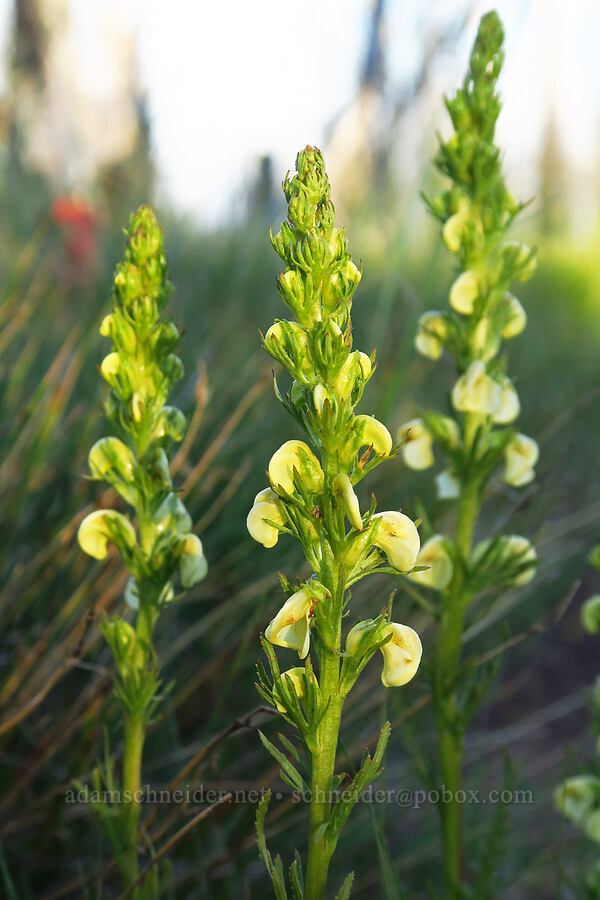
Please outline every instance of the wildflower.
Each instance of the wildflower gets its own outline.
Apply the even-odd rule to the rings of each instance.
[[[534,467],[539,457],[539,447],[535,440],[519,432],[508,444],[505,449],[505,466],[503,478],[506,483],[514,487],[519,487],[529,484],[535,477]]]
[[[122,514],[113,510],[96,510],[85,517],[78,528],[78,541],[83,551],[89,555],[99,560],[104,559],[107,555],[107,544],[109,540],[113,541],[120,550],[127,549],[131,550],[136,545],[136,536],[133,527],[128,519]]]
[[[452,285],[449,298],[450,304],[456,311],[465,315],[470,315],[473,311],[475,302],[480,294],[481,285],[479,277],[475,272],[468,270],[461,273]]]
[[[415,347],[420,354],[434,360],[439,359],[443,352],[444,342],[447,337],[448,331],[446,322],[443,313],[436,311],[427,311],[419,317],[417,332],[415,338]]]
[[[375,514],[372,519],[378,523],[374,543],[385,552],[392,567],[403,572],[408,572],[414,567],[420,548],[420,539],[415,523],[407,516],[395,510]]]
[[[296,440],[290,440],[282,445],[271,458],[268,469],[269,479],[273,488],[280,487],[284,492],[291,494],[294,490],[294,474],[296,474],[300,482],[311,492],[316,493],[323,489],[323,472],[318,460],[306,443]]]
[[[452,402],[455,408],[462,412],[470,412],[489,415],[497,413],[500,409],[502,401],[502,388],[496,381],[487,374],[485,363],[480,360],[475,360],[455,384],[452,393]]]
[[[504,297],[505,311],[505,323],[502,329],[502,335],[506,340],[517,336],[525,329],[527,322],[527,315],[520,301],[511,293],[507,292]]]
[[[494,542],[495,550],[491,552],[492,540],[486,539],[479,542],[475,547],[472,554],[472,562],[475,568],[480,563],[498,573],[498,577],[511,586],[518,587],[527,585],[534,578],[537,561],[537,554],[535,548],[527,538],[519,535],[503,535]]]
[[[407,577],[416,582],[436,590],[444,590],[452,580],[453,566],[452,560],[446,548],[446,539],[441,535],[435,535],[422,546],[416,561],[417,566],[428,566],[429,568],[419,571],[409,573]]]
[[[398,441],[402,442],[401,453],[405,464],[410,468],[416,470],[425,470],[434,464],[434,459],[432,448],[433,439],[431,434],[421,418],[415,418],[402,425],[398,432]]]
[[[304,667],[294,667],[282,673],[280,682],[276,682],[273,687],[273,697],[276,707],[280,712],[284,713],[288,710],[284,702],[284,696],[280,685],[284,685],[287,690],[293,692],[296,696],[299,702],[303,701],[306,695],[306,682],[309,678],[311,685],[316,690],[318,695],[320,695],[319,686],[314,674],[309,675],[306,671]]]
[[[182,536],[178,547],[180,555],[179,566],[181,581],[183,587],[188,588],[205,578],[208,570],[208,565],[204,555],[202,542],[195,534],[189,533]]]
[[[313,603],[307,587],[303,586],[288,598],[281,609],[268,625],[264,635],[272,644],[293,649],[298,652],[300,659],[304,659],[308,655],[310,642],[310,620]]]
[[[387,428],[383,424],[373,417],[368,415],[358,415],[355,419],[355,426],[360,436],[361,445],[366,446],[372,446],[375,453],[380,456],[387,456],[391,451],[393,444],[391,436]]]
[[[500,381],[501,391],[501,397],[499,409],[493,415],[493,421],[498,424],[509,424],[517,418],[520,412],[520,403],[518,395],[510,379],[505,377]]]
[[[408,626],[389,622],[382,630],[375,627],[377,623],[372,620],[367,620],[359,623],[351,629],[346,638],[346,650],[347,654],[354,654],[360,650],[366,650],[365,643],[365,633],[377,632],[380,640],[391,635],[391,639],[386,642],[380,649],[384,658],[384,662],[381,680],[385,687],[401,686],[409,682],[417,672],[422,654],[422,645],[418,634]]]
[[[276,545],[281,531],[275,525],[285,525],[285,519],[278,496],[268,487],[256,495],[253,506],[247,517],[247,528],[253,539],[267,548],[271,548]]]

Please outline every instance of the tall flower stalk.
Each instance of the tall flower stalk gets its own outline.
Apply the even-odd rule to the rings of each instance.
[[[129,221],[125,259],[117,266],[114,281],[112,312],[103,320],[99,332],[112,341],[112,348],[100,366],[100,373],[110,387],[104,408],[114,434],[100,439],[90,450],[88,462],[92,479],[106,482],[132,508],[134,519],[115,509],[99,509],[84,518],[77,533],[80,547],[99,561],[107,557],[109,541],[115,545],[130,575],[124,597],[134,624],[119,615],[102,618],[100,628],[116,664],[115,691],[123,709],[124,738],[119,816],[115,819],[112,809],[99,803],[95,805],[110,838],[125,886],[136,881],[138,874],[137,834],[139,821],[142,762],[145,734],[157,703],[160,684],[159,668],[152,635],[162,609],[175,599],[175,575],[184,589],[203,579],[208,568],[199,538],[191,532],[192,521],[171,480],[168,451],[172,444],[182,440],[187,427],[183,412],[167,404],[168,394],[183,374],[183,365],[173,351],[181,338],[178,327],[162,314],[171,292],[161,231],[151,208],[143,206]],[[96,785],[114,788],[111,759],[95,773]],[[136,896],[148,896],[148,888],[140,888]]]
[[[518,432],[513,424],[521,412],[518,394],[507,373],[501,342],[518,336],[526,326],[526,314],[519,300],[510,291],[512,283],[530,278],[536,263],[534,250],[507,237],[508,228],[523,207],[514,201],[505,184],[499,150],[493,140],[501,103],[495,87],[503,62],[503,28],[496,12],[482,17],[463,86],[445,103],[455,131],[448,141],[441,141],[435,161],[437,169],[451,180],[451,186],[427,205],[442,225],[443,240],[456,258],[458,273],[449,293],[449,309],[429,311],[421,317],[415,343],[418,352],[436,361],[446,349],[454,358],[459,376],[451,392],[452,417],[428,411],[400,428],[404,460],[412,469],[425,469],[434,464],[433,443],[446,455],[447,466],[436,478],[440,498],[457,503],[455,532],[452,536],[434,535],[422,548],[418,562],[430,568],[413,574],[414,582],[437,592],[438,629],[434,663],[433,694],[439,753],[439,777],[445,789],[440,806],[444,860],[445,898],[458,898],[463,874],[463,835],[460,800],[465,728],[480,702],[494,671],[469,673],[469,661],[462,658],[461,644],[465,626],[477,614],[474,602],[483,589],[501,591],[532,580],[536,561],[535,550],[525,537],[499,534],[473,544],[474,532],[490,478],[502,461],[504,482],[517,489],[532,482],[539,449],[533,439]]]
[[[398,511],[376,513],[375,499],[363,512],[355,489],[372,469],[398,452],[386,427],[374,418],[354,411],[373,372],[373,358],[352,348],[351,305],[361,274],[350,258],[344,229],[336,227],[330,188],[320,151],[309,146],[298,154],[295,175],[284,180],[283,188],[288,205],[288,218],[271,242],[286,266],[277,279],[279,292],[295,319],[275,321],[264,338],[265,350],[286,369],[293,380],[288,393],[275,392],[308,440],[289,440],[273,454],[268,467],[269,486],[257,495],[247,520],[251,536],[267,548],[274,547],[282,534],[298,540],[314,575],[296,583],[280,577],[287,599],[264,633],[263,645],[270,667],[270,678],[259,664],[259,691],[296,730],[305,750],[305,760],[288,738],[282,738],[285,754],[262,735],[263,744],[280,763],[284,780],[311,800],[306,879],[298,853],[289,873],[292,896],[317,900],[325,896],[329,864],[343,826],[364,787],[377,777],[391,726],[384,724],[373,757],[365,753],[360,770],[336,798],[335,793],[345,776],[335,774],[336,753],[344,703],[361,671],[378,649],[383,655],[382,683],[387,686],[403,685],[415,675],[421,658],[421,641],[410,627],[390,621],[391,608],[353,625],[345,635],[342,618],[351,618],[349,588],[375,572],[406,573],[413,570],[421,542],[414,522]],[[257,825],[259,848],[278,898],[287,897],[286,881],[280,857],[273,861],[266,846],[263,829],[268,797],[258,806]],[[281,673],[273,645],[295,650],[304,664]],[[348,897],[353,879],[350,873],[338,896]]]

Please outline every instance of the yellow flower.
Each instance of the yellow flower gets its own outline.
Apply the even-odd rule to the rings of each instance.
[[[385,552],[392,567],[403,572],[409,571],[414,567],[420,548],[420,538],[415,524],[408,516],[396,511],[389,511],[376,514],[373,518],[378,523],[374,544]]]
[[[407,577],[416,582],[436,590],[444,590],[451,581],[453,573],[453,563],[445,547],[445,538],[441,535],[435,535],[422,546],[416,561],[417,566],[421,565],[430,567],[421,571],[411,573]]]
[[[517,418],[520,412],[520,403],[518,394],[509,378],[505,377],[500,381],[501,391],[501,399],[499,408],[493,415],[493,421],[498,424],[509,424]]]
[[[368,355],[360,351],[355,351],[350,353],[333,382],[336,393],[344,400],[348,400],[352,394],[356,381],[360,377],[364,382],[368,379],[371,373],[371,361]]]
[[[447,325],[442,313],[437,310],[424,312],[420,317],[418,323],[418,329],[415,338],[415,347],[420,354],[434,360],[438,360],[443,351],[443,343],[447,336]]]
[[[341,496],[345,512],[349,520],[358,531],[362,531],[362,518],[358,499],[354,491],[352,483],[347,474],[341,473],[335,477],[333,484],[334,491]]]
[[[460,411],[494,415],[500,409],[502,398],[502,387],[486,373],[486,367],[484,362],[480,360],[475,360],[458,380],[454,386],[452,393],[452,401],[455,408]]]
[[[514,487],[520,487],[529,484],[535,477],[534,467],[539,457],[539,448],[535,440],[519,432],[509,443],[505,449],[505,458],[504,481]]]
[[[262,544],[266,548],[272,548],[277,543],[280,533],[279,529],[268,523],[273,522],[280,525],[284,525],[286,520],[282,510],[279,498],[271,489],[267,488],[256,495],[253,506],[247,517],[247,529],[254,540]]]
[[[507,292],[504,297],[504,301],[507,307],[505,324],[502,330],[502,336],[507,339],[518,336],[525,328],[527,323],[527,315],[520,301],[511,293]]]
[[[312,601],[307,587],[302,587],[287,599],[283,606],[267,627],[264,635],[272,644],[296,650],[303,660],[308,654],[310,642],[310,616],[312,608]]]
[[[119,548],[126,547],[131,550],[136,542],[136,535],[132,525],[124,515],[114,510],[96,510],[85,517],[78,528],[78,541],[83,551],[94,558],[101,560],[107,556],[107,546],[108,540],[113,540]]]
[[[288,494],[294,493],[294,472],[298,473],[299,478],[309,491],[316,493],[322,490],[324,478],[322,469],[318,460],[306,443],[296,440],[290,440],[283,444],[275,453],[270,461],[268,469],[269,479],[273,488],[281,487]]]
[[[495,356],[499,349],[500,345],[500,339],[494,327],[494,324],[488,316],[483,316],[480,320],[473,335],[473,348],[484,361],[489,361]]]
[[[180,555],[179,566],[181,581],[183,587],[188,588],[205,578],[208,570],[208,565],[203,552],[203,546],[201,540],[193,533],[183,535],[179,543],[179,551]]]
[[[415,418],[402,425],[398,432],[398,442],[402,441],[401,454],[406,465],[410,468],[416,470],[422,470],[428,468],[434,464],[434,458],[432,450],[433,437],[421,418]]]
[[[100,370],[104,378],[110,383],[121,372],[121,363],[119,355],[117,352],[111,352],[105,357],[100,366]]]
[[[451,287],[449,299],[451,305],[456,311],[465,315],[469,315],[473,312],[474,304],[478,297],[480,292],[480,280],[478,275],[470,269],[460,274]]]
[[[448,249],[457,254],[460,249],[462,236],[468,221],[468,216],[465,211],[460,211],[449,217],[445,223],[442,230],[442,235]]]
[[[421,640],[416,632],[408,626],[391,622],[383,633],[384,637],[391,633],[391,639],[381,649],[384,659],[384,663],[381,680],[385,687],[401,686],[407,683],[415,676],[421,660],[422,652]]]
[[[388,456],[393,446],[392,438],[387,428],[380,422],[372,416],[364,415],[358,415],[355,419],[355,426],[360,429],[361,441],[361,445],[368,446],[372,446],[375,453],[380,456]]]

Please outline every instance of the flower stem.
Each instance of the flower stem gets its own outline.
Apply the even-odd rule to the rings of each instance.
[[[140,805],[137,797],[141,784],[141,772],[143,748],[145,735],[144,711],[136,713],[127,713],[125,717],[123,770],[123,825],[122,830],[127,878],[127,884],[133,883],[137,878],[138,872],[137,834],[140,811]]]
[[[320,900],[324,899],[329,864],[334,847],[329,844],[327,832],[318,834],[323,825],[328,821],[331,805],[335,761],[343,702],[343,698],[339,696],[339,656],[324,646],[321,656],[321,672],[320,685],[323,698],[329,705],[326,713],[318,727],[316,747],[312,754],[311,802],[307,876],[306,881],[306,900]]]
[[[458,795],[462,785],[463,741],[463,726],[454,683],[460,667],[461,642],[468,599],[465,593],[465,565],[457,565],[443,605],[437,644],[434,691],[434,705],[442,785],[442,796],[440,802],[444,864],[445,897],[454,900],[459,896],[463,857],[462,815]],[[456,535],[456,547],[461,560],[467,565],[470,555],[474,528],[479,510],[479,493],[477,484],[471,480],[463,484],[459,501]],[[464,434],[473,438],[477,423],[470,421],[468,414]]]

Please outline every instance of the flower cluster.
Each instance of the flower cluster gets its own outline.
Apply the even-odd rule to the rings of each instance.
[[[200,540],[191,531],[191,519],[172,484],[167,453],[170,444],[183,438],[186,425],[184,414],[166,402],[171,389],[184,372],[181,362],[174,352],[181,333],[173,322],[161,316],[170,293],[162,234],[152,210],[143,206],[130,220],[125,260],[118,264],[114,280],[113,311],[102,321],[100,333],[112,340],[112,348],[101,364],[100,371],[110,390],[105,406],[107,416],[121,436],[102,437],[90,450],[88,462],[92,478],[106,482],[136,511],[138,534],[129,517],[117,510],[103,509],[89,514],[80,525],[78,537],[82,550],[99,560],[107,556],[109,541],[116,545],[131,576],[125,594],[128,603],[137,608],[140,596],[150,597],[158,607],[174,597],[172,578],[178,568],[182,587],[189,587],[206,575],[207,567]]]
[[[370,469],[392,454],[393,442],[388,429],[374,417],[353,412],[373,371],[373,360],[362,351],[352,350],[351,317],[352,295],[362,276],[348,253],[345,229],[336,227],[330,189],[320,152],[309,146],[298,155],[297,173],[282,184],[288,204],[288,220],[271,242],[287,267],[277,278],[279,292],[298,321],[278,320],[268,329],[263,342],[268,353],[285,367],[293,379],[289,393],[280,398],[304,429],[320,459],[306,442],[290,439],[275,452],[268,465],[269,487],[257,494],[246,523],[253,538],[267,548],[275,546],[281,533],[291,534],[302,544],[306,557],[318,576],[335,556],[343,563],[346,587],[373,571],[389,568],[406,573],[413,569],[419,549],[419,536],[413,521],[398,511],[376,513],[374,506],[362,514],[355,487]],[[336,620],[333,584],[325,586],[314,579],[294,590],[264,634],[273,644],[296,649],[302,659],[308,654],[311,626],[332,637]],[[398,674],[397,683],[405,682],[404,674]],[[396,683],[391,676],[385,683]]]
[[[506,360],[500,355],[503,340],[515,338],[524,331],[528,317],[520,301],[509,291],[514,281],[525,281],[535,272],[536,253],[528,246],[506,237],[507,229],[523,206],[513,200],[505,185],[498,148],[494,144],[495,123],[501,106],[495,88],[503,60],[501,24],[495,12],[483,16],[463,86],[446,103],[455,131],[448,141],[441,142],[435,162],[439,171],[450,178],[453,185],[428,203],[430,211],[442,224],[442,235],[447,248],[456,256],[459,272],[449,292],[449,309],[424,312],[420,318],[415,343],[418,353],[437,361],[446,349],[455,359],[459,375],[450,393],[456,419],[429,412],[402,425],[398,433],[405,465],[418,471],[435,465],[434,448],[437,444],[449,463],[436,477],[439,499],[457,499],[466,480],[476,478],[480,492],[497,464],[503,460],[502,479],[516,489],[533,481],[539,452],[536,442],[513,427],[520,413],[519,393],[506,373]],[[432,587],[443,588],[443,579]]]
[[[268,486],[257,494],[246,521],[251,537],[268,549],[276,545],[281,535],[291,535],[299,542],[314,575],[296,586],[281,577],[287,600],[266,628],[264,646],[270,664],[272,680],[260,666],[260,693],[298,729],[313,758],[312,787],[316,797],[332,777],[343,700],[368,661],[379,649],[383,657],[382,683],[388,687],[404,685],[417,673],[422,651],[419,637],[410,627],[390,621],[390,610],[354,625],[343,641],[342,622],[349,599],[347,588],[373,572],[412,574],[421,545],[415,523],[400,511],[377,512],[374,499],[368,508],[362,504],[356,488],[371,469],[398,453],[388,429],[373,416],[354,413],[374,369],[374,358],[352,347],[351,309],[353,295],[362,273],[350,258],[344,229],[336,227],[329,183],[320,151],[309,146],[298,155],[296,175],[286,177],[282,185],[288,205],[288,219],[271,240],[285,267],[277,279],[278,290],[294,318],[276,320],[262,339],[266,350],[292,376],[289,390],[283,394],[275,382],[276,395],[303,430],[307,440],[287,440],[273,455],[268,466]],[[347,812],[315,802],[311,806],[311,831],[306,896],[322,896],[328,861]],[[295,649],[306,665],[280,673],[272,645]],[[377,775],[374,760],[380,760],[390,729],[383,731],[374,758],[367,757],[358,775],[367,782]],[[313,642],[319,662],[318,678],[313,669],[309,651]],[[284,770],[286,778],[301,779],[287,759]],[[263,736],[263,743],[281,763],[282,756]],[[275,880],[267,854],[262,855]]]

